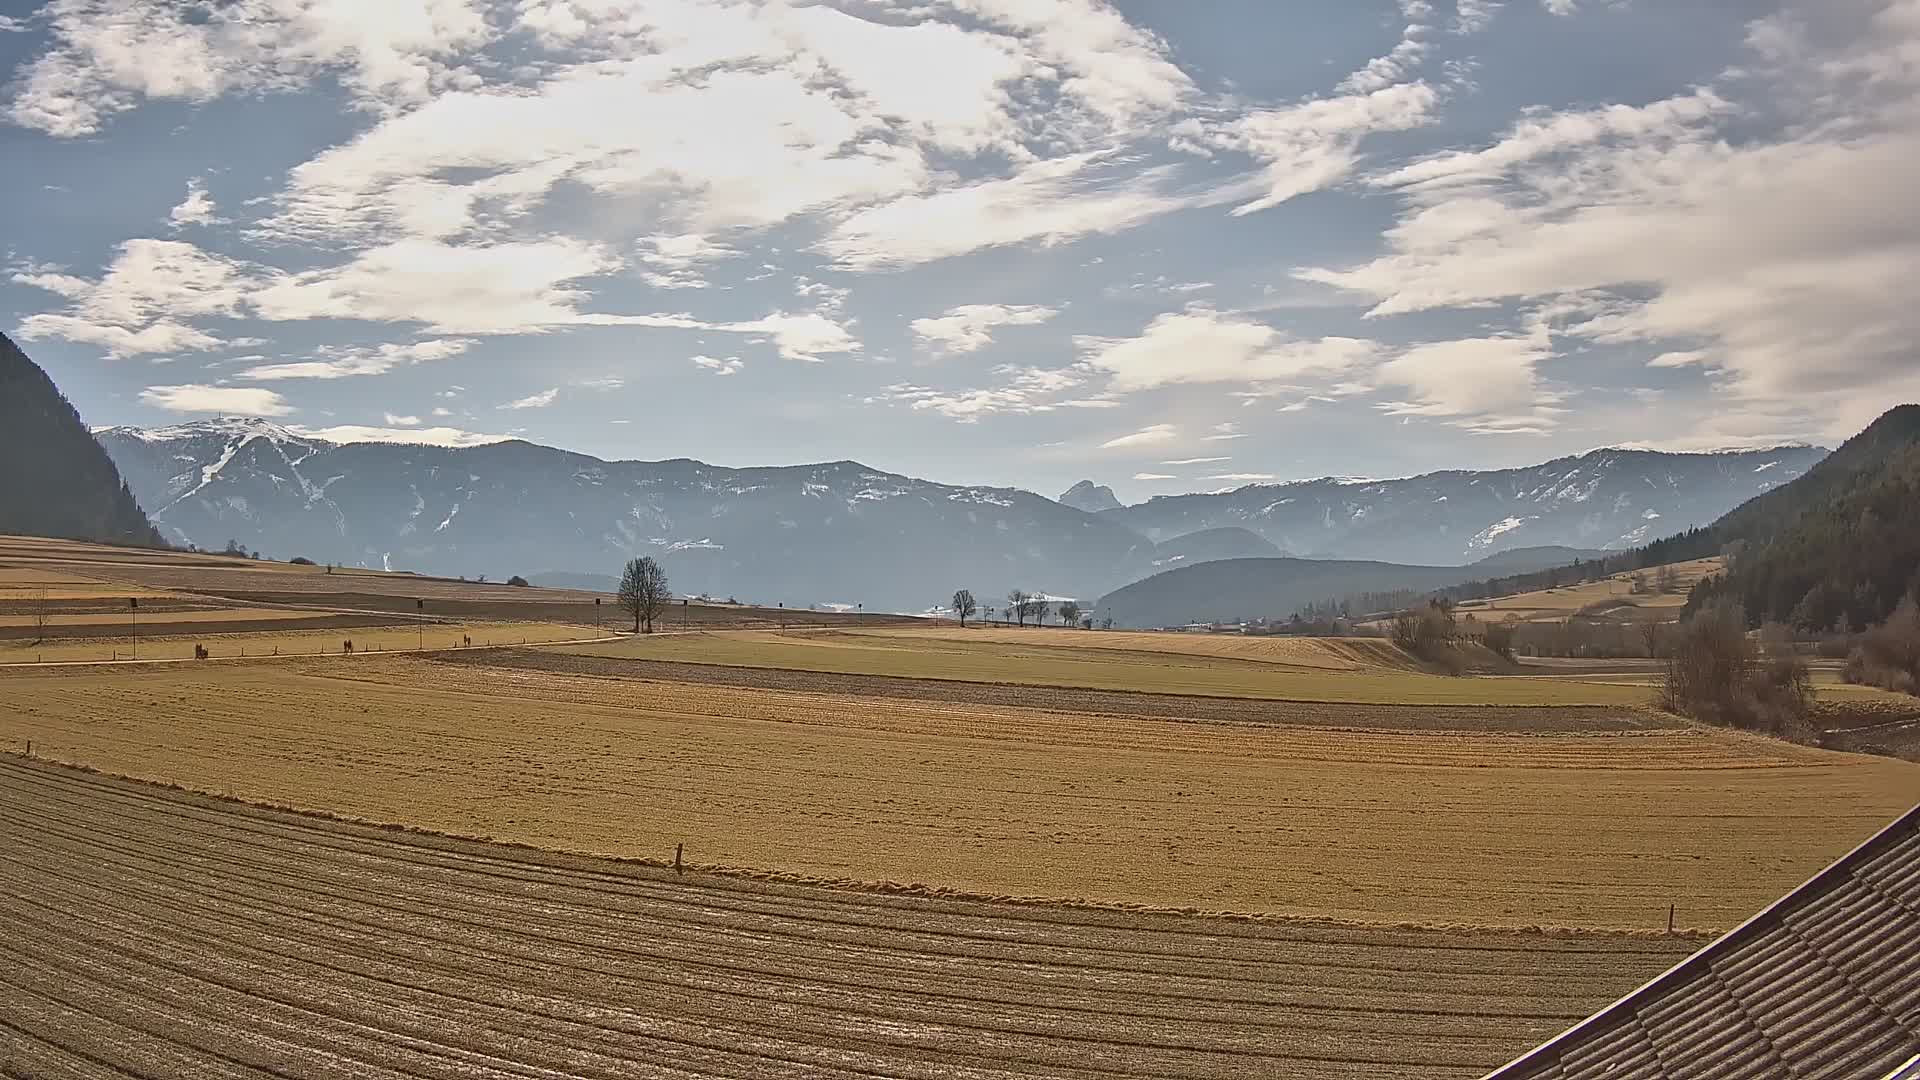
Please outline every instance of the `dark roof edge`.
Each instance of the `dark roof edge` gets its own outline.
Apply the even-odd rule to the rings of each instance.
[[[1560,1050],[1580,1037],[1611,1026],[1619,1012],[1634,1007],[1687,977],[1697,966],[1736,947],[1769,928],[1785,909],[1794,908],[1822,893],[1856,865],[1874,857],[1904,838],[1905,833],[1920,831],[1920,803],[1916,805],[1792,891],[1779,898],[1742,923],[1621,998],[1515,1060],[1487,1074],[1484,1080],[1516,1080],[1530,1070],[1557,1058]]]

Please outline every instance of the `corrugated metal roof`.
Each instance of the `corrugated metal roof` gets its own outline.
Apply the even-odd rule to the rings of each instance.
[[[1907,1080],[1920,1049],[1920,805],[1751,919],[1616,1003],[1491,1075],[1492,1080]]]

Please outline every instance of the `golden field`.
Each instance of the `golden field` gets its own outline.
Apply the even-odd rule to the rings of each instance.
[[[1646,670],[1440,677],[1379,639],[1303,639],[953,626],[693,605],[690,632],[604,639],[590,599],[538,590],[73,545],[0,541],[0,939],[0,1072],[241,1077],[318,1061],[350,1076],[605,1077],[1239,1078],[1469,1080],[1600,1007],[1794,886],[1920,798],[1920,766],[1707,728],[1655,711]],[[117,620],[140,594],[143,659],[213,650],[206,662],[17,664],[124,656]],[[1862,724],[1906,722],[1902,701],[1876,699]],[[35,606],[59,591],[47,641],[33,642]],[[830,626],[740,632],[803,617]]]
[[[1727,927],[1778,895],[1920,797],[1920,768],[1902,762],[1807,749],[1735,733],[1681,727],[1629,731],[1468,730],[1440,731],[1342,730],[1121,716],[656,682],[380,657],[2,675],[0,738],[59,761],[256,800],[582,853],[658,857],[680,842],[699,863],[838,881],[924,885],[980,894],[1375,921],[1626,928],[1661,926],[1672,902],[1685,926]]]

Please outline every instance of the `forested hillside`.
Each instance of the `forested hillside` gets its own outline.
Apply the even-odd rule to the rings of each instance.
[[[0,335],[0,533],[66,537],[115,543],[159,546],[161,540],[120,476],[114,464],[48,376],[4,335]]]
[[[1795,482],[1749,501],[1697,536],[1678,538],[1672,543],[1708,553],[1726,548],[1732,556],[1728,573],[1697,585],[1689,604],[1690,611],[1722,598],[1740,601],[1751,622],[1782,620],[1805,630],[1858,630],[1887,618],[1903,596],[1920,595],[1920,405],[1904,405],[1889,411]]]

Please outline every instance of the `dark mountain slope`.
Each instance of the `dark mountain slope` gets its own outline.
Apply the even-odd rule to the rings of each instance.
[[[1163,572],[1110,593],[1098,602],[1097,617],[1112,617],[1117,625],[1133,627],[1168,626],[1194,621],[1282,618],[1310,604],[1361,593],[1436,589],[1479,576],[1472,568],[1398,565],[1384,562],[1282,558],[1251,558],[1214,561]]]
[[[122,544],[159,546],[159,537],[108,456],[49,377],[6,336],[0,334],[0,533],[52,536]]]
[[[1582,549],[1563,546],[1544,546],[1512,549],[1478,560],[1469,568],[1482,575],[1520,574],[1604,558],[1613,553],[1592,549]]]
[[[1729,550],[1733,557],[1727,574],[1695,589],[1689,608],[1722,598],[1741,601],[1751,621],[1786,620],[1810,630],[1828,629],[1838,624],[1856,629],[1885,618],[1905,595],[1920,597],[1920,405],[1903,405],[1889,411],[1798,480],[1743,504],[1706,530],[1671,541],[1668,546],[1678,558]]]

